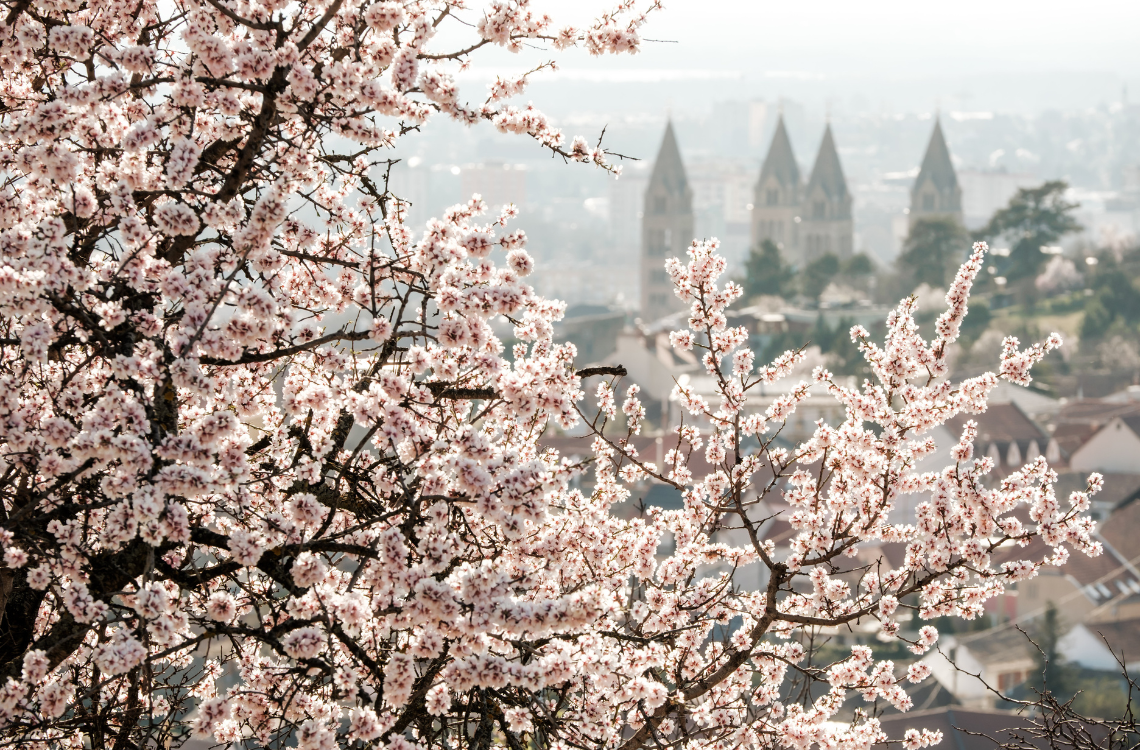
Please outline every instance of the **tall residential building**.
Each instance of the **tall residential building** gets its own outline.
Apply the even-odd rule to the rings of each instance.
[[[642,224],[641,283],[641,318],[647,323],[684,308],[675,294],[664,264],[667,257],[682,257],[694,236],[693,194],[686,175],[672,125],[669,121],[646,188]]]
[[[800,215],[802,183],[799,168],[793,152],[782,115],[778,119],[774,135],[754,190],[752,217],[752,241],[754,246],[766,239],[773,241],[787,260],[795,262],[798,256],[799,238],[797,219]]]
[[[803,193],[799,232],[801,241],[800,255],[801,267],[821,256],[830,253],[842,258],[849,257],[853,252],[852,200],[840,162],[831,128],[828,123],[808,183]]]
[[[913,227],[919,219],[930,217],[946,217],[956,219],[959,223],[963,223],[962,205],[962,193],[939,122],[937,119],[917,178],[911,191],[911,204],[909,214],[909,226]]]

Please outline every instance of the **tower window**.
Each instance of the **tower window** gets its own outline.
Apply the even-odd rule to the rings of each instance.
[[[659,196],[654,198],[654,212],[658,214],[662,214],[666,213],[667,207],[667,199],[663,196]]]
[[[767,205],[772,206],[778,205],[779,201],[779,191],[775,189],[768,189],[766,199]]]
[[[922,207],[924,211],[933,211],[935,206],[934,205],[935,202],[933,194],[926,194],[922,196]]]
[[[826,216],[826,205],[824,201],[815,201],[813,205],[813,219],[824,219]]]
[[[660,230],[649,230],[647,237],[647,253],[651,256],[657,256],[664,255],[665,251],[664,240],[664,233]]]

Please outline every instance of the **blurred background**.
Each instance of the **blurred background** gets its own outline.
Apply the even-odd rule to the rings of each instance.
[[[982,278],[955,365],[961,372],[992,366],[1003,334],[1034,338],[1056,328],[1066,336],[1066,348],[1042,370],[1039,387],[1053,397],[1106,396],[1136,383],[1140,373],[1140,294],[1131,282],[1140,272],[1140,44],[1140,3],[964,2],[932,8],[902,1],[765,3],[737,0],[676,0],[650,16],[638,55],[595,59],[580,51],[563,58],[559,71],[536,74],[518,105],[532,101],[569,136],[581,135],[627,157],[620,180],[592,168],[565,165],[523,138],[443,122],[401,141],[392,183],[412,204],[413,225],[478,192],[493,206],[515,203],[538,268],[531,280],[539,291],[569,303],[564,335],[575,340],[586,360],[603,361],[616,350],[622,328],[651,334],[675,308],[660,269],[665,255],[681,254],[691,237],[719,239],[734,277],[745,284],[758,347],[766,357],[788,345],[810,342],[832,366],[855,375],[862,371],[843,335],[851,319],[872,327],[898,299],[913,291],[931,314],[973,239],[986,239],[996,251]],[[537,46],[516,55],[496,50],[460,76],[472,98],[497,76],[525,71],[553,56]],[[593,1],[545,4],[558,23],[584,24],[611,4]],[[660,160],[661,216],[646,208],[655,165]],[[762,168],[769,156],[780,179],[761,189]],[[920,180],[938,195],[917,196]]]
[[[736,0],[676,0],[650,18],[639,55],[599,59],[572,53],[557,71],[535,75],[519,106],[531,101],[569,136],[582,135],[627,158],[620,180],[588,166],[563,164],[523,138],[437,121],[424,132],[401,140],[392,187],[412,205],[413,225],[478,192],[493,207],[515,203],[537,264],[530,283],[569,305],[556,336],[577,346],[579,363],[621,363],[640,387],[649,418],[634,445],[659,463],[679,414],[668,394],[679,380],[713,400],[715,386],[697,359],[670,349],[667,333],[686,324],[663,270],[664,258],[682,255],[692,238],[716,238],[746,294],[731,310],[730,324],[746,327],[760,363],[791,347],[806,347],[807,359],[792,381],[822,364],[853,386],[869,372],[847,333],[856,322],[881,335],[888,312],[907,294],[917,296],[920,323],[930,332],[954,273],[977,239],[993,248],[974,289],[961,339],[949,350],[956,379],[996,369],[1003,337],[1017,335],[1024,346],[1058,330],[1066,343],[1035,368],[1032,387],[998,386],[978,424],[974,455],[992,458],[997,481],[1042,454],[1059,474],[1058,497],[1083,489],[1090,471],[1105,473],[1105,489],[1092,503],[1104,556],[1051,569],[989,601],[986,615],[970,622],[939,622],[946,647],[1000,689],[1024,696],[1041,686],[1048,656],[1050,688],[1093,715],[1120,716],[1126,699],[1112,651],[1126,648],[1133,669],[1140,636],[1140,239],[1140,2],[965,2],[923,5],[899,0],[768,2]],[[995,708],[993,693],[939,661],[929,690],[915,704],[931,711]],[[460,75],[471,98],[498,75],[517,74],[550,59],[550,51],[535,47],[516,55],[496,51]],[[775,440],[787,448],[810,436],[818,419],[836,425],[845,417],[840,404],[816,388]],[[610,5],[593,1],[547,4],[560,23],[583,24]],[[965,423],[960,419],[933,432],[940,451],[923,468],[942,468]],[[646,503],[679,508],[680,496],[664,484],[640,487]],[[768,537],[783,545],[792,535],[774,500]],[[584,451],[581,440],[552,432],[542,439],[569,455]],[[749,396],[749,409],[763,409],[780,391],[758,391]],[[874,634],[830,633],[841,646]],[[867,554],[903,555],[904,545],[892,543]],[[1044,647],[1036,651],[1015,627],[1027,627]]]

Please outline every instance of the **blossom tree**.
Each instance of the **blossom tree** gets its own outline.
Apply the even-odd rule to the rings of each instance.
[[[483,46],[583,46],[594,54],[636,52],[648,6],[628,1],[584,28],[558,28],[523,0],[496,0],[475,13],[458,1],[264,0],[8,0],[0,32],[0,158],[4,181],[0,201],[0,737],[10,745],[108,750],[177,746],[193,736],[252,747],[626,748],[647,746],[866,747],[882,735],[873,716],[835,723],[850,690],[907,708],[904,681],[926,677],[917,665],[903,677],[863,646],[826,668],[806,662],[802,635],[818,627],[873,620],[895,635],[900,609],[973,617],[1004,584],[1034,575],[1041,560],[989,565],[997,547],[1044,539],[1058,565],[1073,547],[1095,555],[1083,492],[1062,507],[1043,458],[987,488],[988,459],[972,459],[969,427],[944,471],[919,474],[914,465],[934,448],[923,432],[960,412],[981,411],[996,375],[950,385],[944,350],[955,339],[984,247],[960,270],[932,343],[919,337],[909,299],[893,313],[884,346],[853,331],[877,378],[855,391],[815,375],[846,408],[846,420],[789,452],[773,442],[809,387],[800,383],[762,414],[748,410],[749,392],[788,375],[797,353],[756,369],[743,330],[727,326],[725,310],[741,290],[717,281],[725,265],[710,242],[668,265],[679,296],[693,306],[689,330],[673,333],[673,346],[703,348],[717,403],[678,387],[688,414],[663,467],[646,463],[612,427],[620,368],[575,370],[573,347],[551,340],[562,305],[540,298],[523,282],[533,265],[511,211],[490,218],[478,197],[415,230],[405,223],[406,207],[386,186],[392,145],[437,114],[525,135],[560,157],[616,171],[602,146],[565,138],[538,110],[510,105],[528,78],[497,79],[480,103],[466,103],[451,76]],[[613,510],[647,474],[684,490],[685,508],[631,517]],[[786,553],[762,537],[755,508],[783,482],[797,535]],[[540,445],[544,429],[582,422],[594,433],[594,460],[579,465]],[[855,564],[860,545],[878,540],[906,542],[906,563],[889,571]],[[1007,340],[1000,375],[1019,383],[1055,340],[1023,351]],[[900,494],[930,493],[909,524],[889,520]],[[732,571],[753,563],[767,571],[763,590],[741,590]],[[798,702],[786,694],[790,673],[826,686]],[[644,418],[634,385],[621,405],[631,434]],[[596,412],[583,401],[583,378],[603,375]],[[489,323],[499,317],[515,326],[510,356]],[[916,653],[932,647],[938,634],[927,625],[912,644]],[[597,478],[588,496],[570,484],[584,470]],[[701,449],[712,471],[694,477],[689,460]],[[916,748],[938,738],[915,729],[906,742]],[[745,533],[741,547],[723,541],[727,530]],[[471,39],[442,49],[436,37]]]

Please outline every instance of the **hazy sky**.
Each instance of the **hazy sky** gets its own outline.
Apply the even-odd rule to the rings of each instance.
[[[701,68],[842,75],[906,76],[990,72],[1094,71],[1132,78],[1140,73],[1140,2],[1130,0],[964,0],[931,4],[906,0],[667,0],[665,10],[654,17],[644,33],[647,38],[674,40],[676,44],[646,43],[641,55],[616,65],[614,60],[594,61],[582,54],[566,61],[567,65],[619,67]],[[613,6],[613,0],[547,0],[541,4],[556,18],[580,22],[595,11]]]

